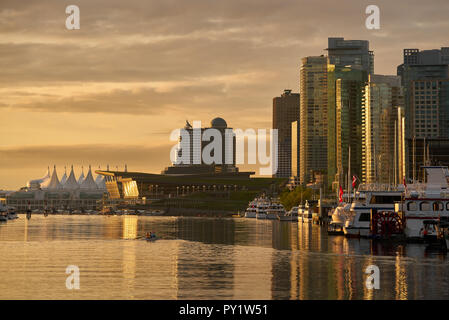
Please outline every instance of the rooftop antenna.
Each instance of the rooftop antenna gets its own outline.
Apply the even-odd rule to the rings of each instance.
[[[125,172],[127,172],[127,164],[125,164]]]

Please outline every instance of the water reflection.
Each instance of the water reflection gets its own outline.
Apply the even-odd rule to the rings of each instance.
[[[51,298],[74,299],[84,298],[109,299],[445,299],[449,298],[449,265],[444,252],[427,251],[422,244],[393,244],[346,238],[339,236],[328,236],[323,228],[310,224],[238,219],[139,217],[50,216],[46,217],[36,215],[29,221],[23,217],[0,226],[0,272],[9,276],[0,278],[0,298]],[[74,292],[65,289],[65,267],[70,264],[79,265],[82,275],[81,290]],[[368,275],[364,272],[369,265],[377,265],[380,270],[380,290],[368,290],[364,284]],[[162,240],[147,242],[138,238],[148,231],[155,231]]]

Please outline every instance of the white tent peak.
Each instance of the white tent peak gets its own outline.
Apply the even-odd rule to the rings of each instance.
[[[84,173],[84,169],[82,165],[82,172],[78,179],[78,183],[80,186],[83,182],[85,178]]]
[[[59,181],[56,170],[56,166],[54,164],[54,169],[50,180],[49,181],[48,186],[45,188],[52,190],[57,190],[62,189],[62,186]]]
[[[66,182],[63,187],[65,189],[70,190],[74,190],[79,188],[79,185],[76,180],[73,168],[73,164],[71,167],[71,171],[69,176]]]
[[[91,172],[91,167],[89,164],[89,169],[88,173],[86,177],[82,183],[80,187],[82,188],[80,189],[94,190],[98,189],[98,187],[93,178],[92,171]]]
[[[60,181],[61,185],[64,185],[66,183],[67,179],[67,169],[65,165],[64,167],[64,174],[61,179]]]

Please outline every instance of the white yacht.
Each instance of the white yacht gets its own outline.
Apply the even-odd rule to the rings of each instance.
[[[269,208],[270,204],[270,202],[269,201],[265,199],[260,199],[262,200],[258,201],[256,211],[256,218],[259,219],[267,219],[267,209]]]
[[[351,212],[350,211],[352,203],[345,202],[341,202],[338,206],[331,210],[331,222],[329,223],[328,230],[328,234],[335,235],[340,235],[344,234],[343,228],[347,219],[351,216]]]
[[[257,202],[258,201],[254,200],[250,202],[245,212],[245,218],[256,218],[257,210]]]
[[[281,221],[298,221],[298,207],[291,207],[293,208],[284,215],[279,215],[278,218]]]
[[[431,220],[444,222],[449,220],[449,174],[448,167],[444,166],[426,166],[421,168],[424,168],[426,175],[426,183],[417,183],[409,185],[405,193],[404,200],[397,203],[395,208],[397,213],[405,218],[405,226],[404,233],[407,238],[424,239],[424,221]]]
[[[298,208],[298,222],[312,222],[313,216],[313,211],[308,202],[307,200],[305,204],[306,205],[300,205]]]
[[[277,220],[279,216],[284,216],[286,212],[285,211],[284,206],[280,203],[276,202],[272,202],[268,207],[266,210],[266,218],[270,220]]]
[[[373,186],[368,190],[359,190],[357,194],[362,196],[356,198],[350,206],[349,214],[345,221],[343,229],[345,236],[350,237],[367,237],[371,235],[371,210],[393,212],[395,207],[395,202],[399,202],[403,193],[403,190],[391,190],[391,186]]]

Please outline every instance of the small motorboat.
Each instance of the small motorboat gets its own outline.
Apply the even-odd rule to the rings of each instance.
[[[344,231],[343,229],[344,225],[343,224],[338,222],[333,221],[329,224],[327,232],[329,236],[330,235],[344,235]]]
[[[7,218],[10,220],[18,219],[18,216],[16,212],[15,213],[15,208],[11,207],[7,207]]]
[[[155,233],[152,232],[148,233],[148,232],[143,236],[138,238],[141,239],[148,241],[155,241],[159,239]]]
[[[8,221],[8,217],[7,214],[2,213],[4,212],[0,212],[0,222],[4,222]]]

